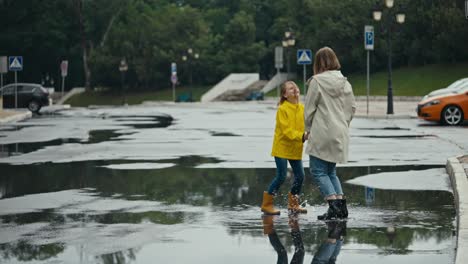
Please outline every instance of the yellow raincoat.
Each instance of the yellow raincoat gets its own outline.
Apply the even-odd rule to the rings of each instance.
[[[276,118],[276,124],[272,151],[271,155],[276,157],[294,160],[302,160],[303,146],[302,138],[304,131],[304,105],[300,103],[296,104],[293,104],[285,100],[278,108]]]

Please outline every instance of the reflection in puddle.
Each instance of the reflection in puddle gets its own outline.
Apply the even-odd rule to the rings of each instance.
[[[0,163],[0,187],[3,197],[0,201],[0,235],[0,261],[50,261],[54,259],[65,262],[78,258],[80,253],[92,262],[107,263],[104,259],[117,257],[130,260],[152,259],[150,263],[219,263],[219,259],[230,259],[234,262],[242,261],[248,252],[254,252],[260,263],[271,263],[283,257],[301,259],[308,263],[315,258],[325,258],[325,252],[338,249],[338,242],[343,243],[337,261],[354,264],[370,259],[367,263],[391,263],[395,257],[405,264],[411,259],[419,263],[451,263],[453,255],[453,237],[455,213],[452,193],[445,191],[414,191],[374,189],[344,183],[348,180],[378,172],[428,171],[442,166],[337,167],[349,203],[350,217],[347,223],[329,224],[315,220],[317,215],[326,209],[318,189],[312,184],[308,174],[303,190],[309,213],[290,220],[286,212],[287,202],[286,189],[275,199],[282,215],[270,219],[262,218],[259,208],[262,193],[275,174],[275,169],[197,169],[195,165],[219,160],[195,156],[157,162],[174,163],[173,167],[151,170],[113,170],[100,167],[110,162],[93,161],[55,164],[51,163],[16,166]],[[8,213],[7,208],[15,208],[19,211]],[[215,246],[216,250],[211,247],[199,247],[208,244]],[[79,254],[69,249],[80,248]],[[125,163],[114,159],[113,164]]]

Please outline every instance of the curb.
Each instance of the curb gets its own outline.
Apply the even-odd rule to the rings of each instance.
[[[4,124],[21,121],[28,119],[32,117],[32,113],[29,111],[25,112],[17,112],[13,115],[3,118],[0,119],[0,124]]]
[[[457,212],[457,234],[456,247],[455,264],[468,263],[468,241],[468,180],[467,176],[463,167],[457,158],[464,157],[463,156],[452,157],[447,160],[446,169],[449,175],[454,193],[455,199],[455,204]]]
[[[396,102],[416,102],[414,103],[420,102],[423,97],[424,96],[393,96],[393,101]],[[369,96],[369,101],[382,101],[386,102],[387,100],[387,96]],[[360,95],[362,96],[355,96],[355,100],[358,101],[365,101],[367,100],[367,96],[363,95],[365,96]]]
[[[368,114],[370,115],[364,114],[356,114],[352,117],[354,118],[358,118],[377,119],[417,119],[417,116],[408,114],[406,115],[382,115]]]

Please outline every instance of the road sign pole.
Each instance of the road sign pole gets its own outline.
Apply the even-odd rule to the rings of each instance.
[[[368,49],[367,52],[367,117],[369,114],[369,104],[370,86],[370,58],[369,60],[370,54]]]
[[[177,64],[174,62],[172,62],[171,65],[171,79],[172,87],[173,97],[173,101],[176,102],[176,90],[175,92],[177,81]],[[190,94],[191,98],[192,98],[192,93],[191,96]]]
[[[3,109],[3,90],[2,88],[1,95],[1,107],[0,109]],[[0,87],[3,87],[3,73],[0,73],[0,77],[1,81],[0,83],[1,85]]]
[[[369,106],[370,86],[370,55],[369,51],[374,49],[374,30],[373,26],[365,25],[364,28],[364,47],[367,52],[367,75],[366,86],[367,100],[366,98],[367,104],[367,115],[369,115]]]
[[[173,95],[173,99],[174,103],[176,99],[175,96],[176,96],[175,93],[175,83],[172,84]]]
[[[277,98],[279,98],[280,94],[280,88],[278,84],[277,89]],[[277,69],[277,76],[279,77],[280,68],[279,70],[279,68],[275,68]]]
[[[307,64],[312,64],[312,53],[310,49],[301,49],[297,50],[297,64],[299,65],[303,65],[303,93],[305,96],[307,92],[306,77],[306,73],[307,75],[306,68]]]
[[[65,81],[65,77],[62,77],[62,85],[61,89],[62,97],[64,96],[64,89]]]
[[[303,68],[303,91],[304,97],[307,91],[306,90],[306,66],[304,63]]]
[[[17,107],[17,72],[16,70],[14,74],[15,78],[15,110]]]

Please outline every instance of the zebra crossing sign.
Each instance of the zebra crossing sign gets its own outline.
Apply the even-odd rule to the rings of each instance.
[[[12,56],[8,57],[8,66],[10,71],[22,71],[23,67],[23,57],[21,56]]]
[[[312,53],[310,49],[300,49],[298,50],[297,51],[297,64],[301,65],[305,65],[313,63],[312,62]]]

